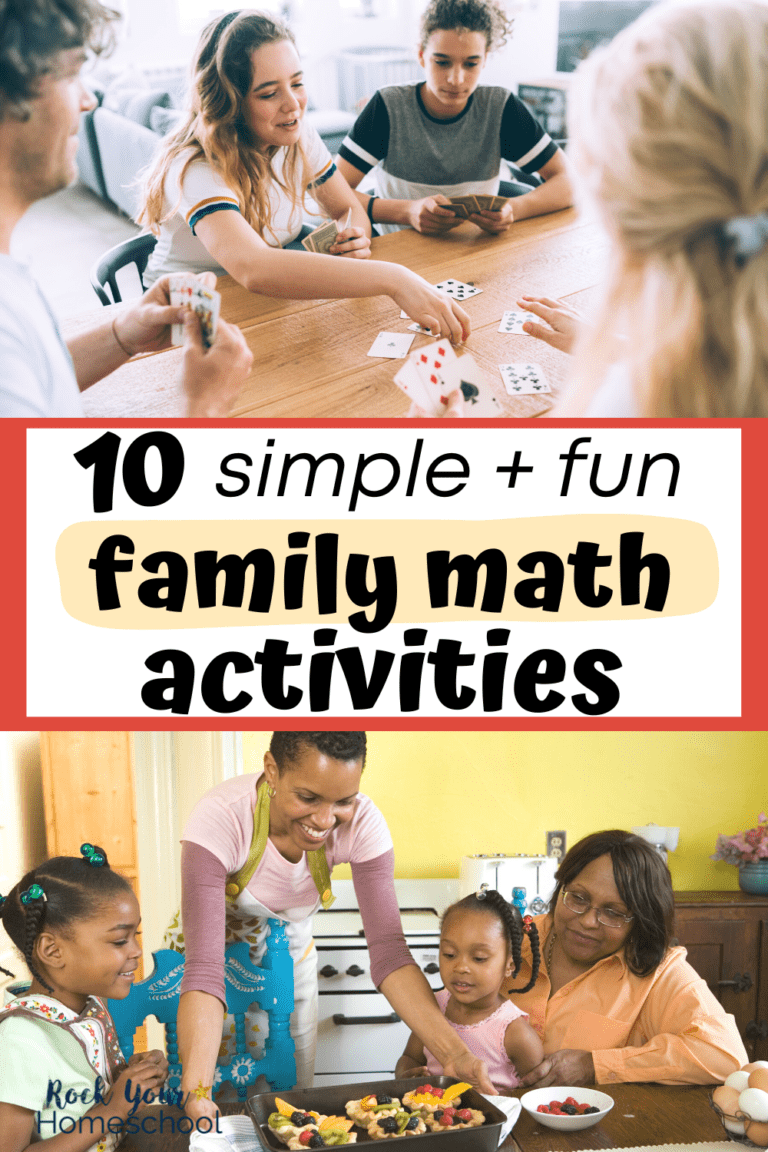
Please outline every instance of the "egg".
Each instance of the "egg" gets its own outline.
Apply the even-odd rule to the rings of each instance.
[[[722,1122],[726,1130],[736,1135],[743,1135],[745,1131],[745,1126],[744,1122],[730,1119],[723,1117]]]
[[[768,1093],[756,1088],[749,1087],[740,1093],[738,1101],[739,1110],[743,1112],[752,1119],[760,1123],[768,1122]]]
[[[749,1073],[745,1071],[735,1071],[728,1076],[724,1082],[725,1086],[733,1088],[739,1092],[743,1091],[749,1087]]]
[[[760,1068],[750,1071],[748,1087],[751,1089],[758,1089],[768,1093],[768,1068]]]
[[[768,1147],[768,1124],[764,1123],[758,1123],[753,1121],[746,1126],[746,1132],[749,1139],[755,1144],[761,1147]]]
[[[738,1109],[739,1092],[735,1089],[723,1085],[715,1089],[712,1096],[713,1102],[725,1115],[735,1115]]]
[[[763,1068],[768,1069],[768,1061],[760,1060],[746,1064],[741,1071],[751,1072],[755,1070]]]

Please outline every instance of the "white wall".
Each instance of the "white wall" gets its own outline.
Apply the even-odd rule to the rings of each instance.
[[[28,869],[46,859],[46,845],[39,740],[38,733],[0,732],[0,894],[6,895]],[[26,968],[10,940],[0,926],[0,966],[7,968],[20,978],[28,976]],[[9,978],[0,973],[0,988],[9,982]]]
[[[404,47],[415,54],[419,18],[424,5],[420,0],[375,0],[378,17],[364,18],[340,7],[339,0],[294,0],[292,23],[305,64],[308,91],[314,104],[322,108],[337,107],[336,54],[347,47],[374,45]],[[184,0],[123,0],[124,17],[121,43],[115,62],[157,68],[188,64],[194,51],[198,33],[185,29]],[[521,0],[508,3],[509,12],[515,13],[515,29],[511,43],[491,58],[484,74],[484,82],[515,88],[518,82],[534,79],[555,69],[559,0]],[[219,6],[216,0],[210,0],[211,15]],[[219,7],[230,7],[230,0]]]

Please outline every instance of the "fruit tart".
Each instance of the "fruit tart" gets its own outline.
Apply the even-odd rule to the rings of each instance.
[[[360,1099],[347,1102],[345,1107],[347,1115],[358,1125],[366,1128],[377,1119],[391,1116],[401,1109],[400,1099],[392,1097],[387,1094],[381,1094],[375,1095],[371,1094]]]
[[[357,1142],[357,1133],[351,1132],[352,1121],[343,1117],[329,1116],[323,1118],[318,1129],[314,1130],[309,1129],[301,1132],[297,1137],[292,1138],[288,1145],[292,1152],[299,1152],[303,1149],[315,1149],[328,1146],[330,1147]]]
[[[448,1105],[443,1108],[437,1109],[425,1118],[426,1124],[432,1132],[440,1132],[455,1129],[467,1128],[480,1126],[485,1120],[484,1114],[479,1110],[467,1108],[461,1108],[457,1109]]]
[[[404,1094],[403,1103],[420,1112],[425,1118],[447,1104],[454,1108],[461,1108],[461,1094],[470,1089],[471,1085],[462,1082],[452,1085],[445,1089],[427,1084],[422,1085]]]
[[[317,1132],[320,1123],[327,1118],[316,1112],[304,1112],[276,1097],[275,1104],[277,1111],[269,1115],[267,1122],[269,1128],[281,1142],[289,1146],[292,1139],[296,1139],[304,1132]]]
[[[380,1117],[372,1121],[367,1130],[369,1136],[375,1140],[423,1134],[427,1128],[418,1112],[398,1111],[393,1116]]]

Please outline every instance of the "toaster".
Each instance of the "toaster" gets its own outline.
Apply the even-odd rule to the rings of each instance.
[[[479,890],[483,885],[499,891],[507,901],[515,905],[523,915],[527,914],[536,915],[547,911],[549,900],[556,886],[555,875],[560,862],[559,857],[540,855],[490,853],[462,857],[460,868],[460,893],[462,897]]]

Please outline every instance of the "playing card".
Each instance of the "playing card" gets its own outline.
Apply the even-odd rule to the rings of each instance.
[[[319,253],[328,254],[330,248],[336,242],[339,232],[336,221],[331,220],[318,227],[302,240],[302,246],[308,251]]]
[[[180,273],[170,276],[170,299],[173,306],[186,306],[194,310],[200,318],[202,339],[205,347],[210,347],[215,338],[221,299],[219,292],[208,288],[195,276],[191,274]],[[182,324],[173,324],[171,332],[171,341],[173,345],[182,345],[184,341],[184,329]]]
[[[403,366],[399,369],[394,378],[396,385],[417,405],[429,415],[438,415],[433,403],[420,379],[414,361],[410,357]]]
[[[415,336],[407,333],[391,332],[384,331],[378,334],[367,355],[371,357],[401,358],[407,355]]]
[[[471,284],[465,283],[455,279],[448,279],[435,285],[435,288],[460,301],[480,293],[482,289],[478,288]]]
[[[499,325],[498,331],[503,333],[524,334],[523,329],[523,324],[531,319],[531,314],[527,312],[518,310],[509,310],[504,312],[503,316]]]
[[[478,206],[478,211],[501,211],[507,203],[509,198],[484,194],[476,194],[475,198]]]
[[[464,400],[463,413],[465,417],[482,418],[504,416],[501,405],[476,361],[469,353],[464,353],[458,360],[459,384]]]
[[[507,391],[511,395],[528,395],[540,393],[551,393],[551,388],[540,366],[536,364],[517,363],[499,365],[499,369]]]
[[[408,330],[416,333],[423,334],[436,338],[429,328],[422,327],[417,323],[408,324]],[[401,313],[402,318],[408,318],[405,314]]]
[[[420,379],[431,401],[432,406],[439,412],[446,403],[449,395],[459,384],[458,358],[449,341],[444,338],[434,344],[417,350],[409,357],[415,364]]]
[[[442,207],[452,211],[457,215],[467,218],[471,214],[477,211],[476,197],[473,195],[460,195],[449,198],[449,204],[443,204]]]

